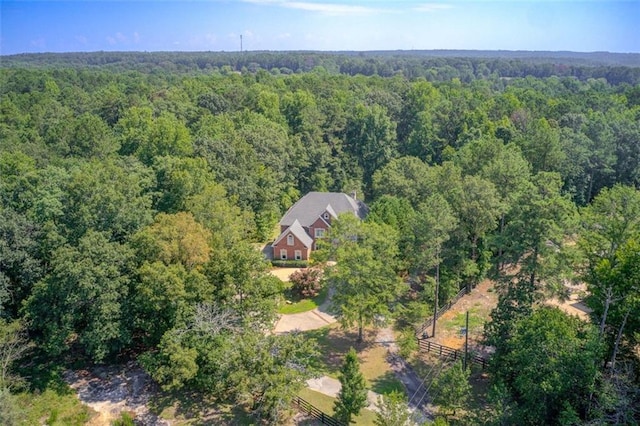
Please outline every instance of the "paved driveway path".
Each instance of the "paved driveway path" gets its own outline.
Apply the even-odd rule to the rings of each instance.
[[[316,308],[314,310],[296,314],[281,314],[274,328],[274,333],[279,334],[289,332],[296,330],[303,331],[318,329],[333,323],[336,322],[336,318],[333,316]]]

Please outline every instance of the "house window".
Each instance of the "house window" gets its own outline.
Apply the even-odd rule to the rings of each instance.
[[[294,236],[291,234],[290,233],[287,237],[287,245],[292,246],[294,245]]]
[[[295,250],[295,259],[297,260],[301,260],[302,258],[302,252],[299,250]]]
[[[324,237],[325,233],[325,229],[320,228],[316,228],[314,231],[315,235],[315,238],[320,238]]]
[[[323,218],[326,220],[330,219],[329,218],[329,214],[325,212],[323,215]]]
[[[282,260],[286,260],[287,258],[287,250],[285,249],[281,249],[280,252],[280,257]]]

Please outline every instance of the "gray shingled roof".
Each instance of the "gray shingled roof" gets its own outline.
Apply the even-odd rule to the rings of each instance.
[[[277,244],[290,233],[291,233],[301,241],[307,248],[311,248],[313,243],[313,239],[307,234],[301,225],[299,221],[296,220],[289,228],[280,234],[277,240],[276,239],[272,245]]]
[[[286,226],[290,226],[297,220],[303,227],[307,227],[311,225],[326,211],[329,206],[336,215],[346,212],[351,212],[363,220],[368,212],[368,208],[363,202],[354,199],[348,195],[343,193],[317,192],[310,192],[297,201],[286,213],[280,221],[280,225]]]

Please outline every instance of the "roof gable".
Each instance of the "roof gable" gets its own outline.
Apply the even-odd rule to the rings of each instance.
[[[348,195],[343,193],[319,192],[310,192],[297,201],[285,214],[279,224],[285,226],[290,226],[297,220],[302,226],[307,227],[311,225],[326,211],[335,216],[346,212],[350,212],[363,220],[369,210],[363,202],[354,199]]]
[[[296,221],[286,229],[280,235],[274,242],[272,245],[276,245],[282,240],[289,234],[292,234],[308,248],[311,248],[313,243],[313,239],[309,236],[301,225],[299,221]]]

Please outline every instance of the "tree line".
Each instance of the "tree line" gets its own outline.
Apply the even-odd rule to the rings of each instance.
[[[229,72],[255,72],[261,69],[277,75],[309,72],[317,68],[333,74],[340,74],[388,77],[399,74],[409,78],[423,77],[429,81],[447,81],[456,77],[466,82],[476,79],[515,78],[530,76],[538,78],[559,77],[572,77],[584,81],[590,78],[605,78],[611,84],[637,84],[640,80],[640,55],[632,53],[593,52],[589,53],[532,51],[503,51],[435,50],[431,51],[411,50],[410,51],[330,52],[304,51],[282,52],[255,51],[245,52],[107,52],[23,54],[3,56],[3,65],[11,67],[25,67],[64,68],[68,66],[83,68],[101,68],[119,72],[134,70],[143,72],[200,74],[218,70]]]

